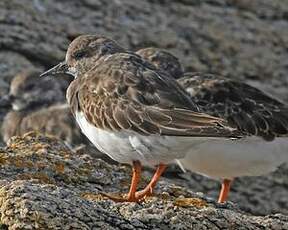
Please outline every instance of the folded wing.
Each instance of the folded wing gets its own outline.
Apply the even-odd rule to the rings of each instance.
[[[254,135],[260,136],[268,140],[272,140],[274,137],[281,136],[288,136],[288,107],[283,103],[275,99],[261,91],[247,84],[233,80],[222,78],[217,76],[198,73],[190,73],[178,81],[190,94],[203,112],[207,113],[213,116],[221,117],[228,120],[229,124],[233,127],[237,127],[241,131]]]
[[[139,57],[132,54],[121,53],[113,55],[96,68],[88,72],[85,77],[85,82],[79,90],[78,95],[79,105],[84,112],[87,119],[89,121],[99,128],[116,131],[129,130],[138,132],[144,135],[157,134],[161,135],[182,136],[233,137],[239,137],[243,134],[229,125],[224,119],[199,112],[198,106],[193,102],[191,98],[176,81],[167,76],[163,73],[159,72],[150,64]]]

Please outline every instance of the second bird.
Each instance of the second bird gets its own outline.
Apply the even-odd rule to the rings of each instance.
[[[275,170],[283,163],[288,162],[288,106],[278,100],[255,88],[242,82],[210,74],[196,73],[183,73],[182,68],[177,58],[166,51],[155,48],[148,48],[137,51],[137,53],[154,64],[162,71],[177,79],[178,83],[182,86],[199,107],[201,111],[227,120],[229,125],[246,134],[241,138],[225,140],[221,139],[210,140],[198,145],[194,145],[190,152],[180,162],[186,169],[206,175],[212,178],[222,180],[222,187],[218,201],[222,202],[226,201],[230,188],[231,183],[234,178],[242,176],[257,176],[269,173]]]

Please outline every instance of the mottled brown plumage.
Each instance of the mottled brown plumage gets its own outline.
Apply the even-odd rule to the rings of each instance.
[[[3,140],[7,143],[9,139],[13,136],[20,136],[30,131],[38,131],[44,134],[52,135],[62,140],[66,143],[70,145],[75,145],[85,143],[85,140],[71,113],[68,105],[63,104],[61,105],[55,105],[51,106],[46,109],[42,109],[31,112],[23,111],[12,111],[7,114],[4,119],[2,128]]]
[[[142,57],[152,63],[160,70],[165,72],[169,74],[175,79],[177,79],[183,77],[184,72],[179,60],[177,57],[162,49],[157,48],[153,47],[148,47],[150,48],[144,48],[137,51],[136,54],[140,55]]]
[[[70,44],[66,56],[66,60],[42,75],[56,74],[63,72],[74,75],[75,79],[70,85],[66,96],[75,117],[82,130],[94,145],[117,161],[124,163],[131,163],[133,167],[133,177],[127,198],[112,198],[117,201],[138,201],[150,194],[160,176],[165,169],[167,163],[182,157],[193,145],[203,141],[200,137],[240,137],[242,133],[228,125],[226,120],[199,112],[199,108],[181,86],[167,73],[158,69],[153,65],[138,55],[126,51],[114,41],[102,36],[85,35],[77,38]],[[143,191],[136,193],[141,171],[141,163],[153,165],[159,165],[151,181]]]
[[[83,110],[87,120],[98,128],[116,131],[123,130],[132,130],[145,135],[153,134],[157,133],[162,135],[189,136],[226,136],[241,135],[239,133],[227,126],[224,120],[198,112],[198,108],[192,101],[184,90],[179,86],[177,82],[164,73],[157,71],[155,67],[141,58],[134,54],[125,52],[117,53],[116,54],[113,49],[112,54],[108,53],[107,57],[98,58],[91,69],[82,75],[78,74],[76,80],[69,86],[67,98],[73,109]],[[78,49],[83,49],[83,46],[76,45],[83,42],[81,37],[70,45],[68,52],[73,55],[75,53],[81,53]],[[68,58],[68,62],[73,66],[74,60]],[[112,47],[111,39],[109,45]]]
[[[287,105],[257,89],[245,83],[209,74],[197,73],[186,73],[184,78],[179,79],[178,81],[193,98],[201,110],[211,115],[221,117],[227,119],[230,125],[236,127],[240,130],[249,134],[262,137],[267,140],[272,140],[276,137],[284,136],[288,136],[288,109]]]
[[[39,76],[41,72],[38,70],[32,69],[30,70],[25,70],[17,74],[13,79],[10,86],[9,98],[10,98],[13,108],[13,109],[18,111],[23,110],[38,108],[44,108],[48,106],[56,103],[60,103],[65,101],[65,91],[70,83],[69,79],[65,78],[59,78],[56,82],[49,78],[46,78],[39,80]]]
[[[85,137],[81,134],[80,130],[74,120],[69,107],[65,102],[65,84],[68,85],[67,81],[63,79],[59,79],[59,81],[53,81],[52,79],[46,78],[39,79],[40,72],[35,70],[31,70],[22,72],[15,76],[11,83],[10,90],[10,103],[12,103],[13,110],[8,113],[5,117],[2,126],[2,133],[4,141],[6,142],[13,136],[18,135],[22,135],[30,131],[38,131],[47,134],[53,135],[64,141],[68,144],[79,144],[85,142]]]
[[[176,77],[178,82],[190,95],[201,111],[209,114],[213,116],[220,117],[227,120],[230,125],[249,135],[260,136],[267,140],[271,140],[275,137],[288,135],[288,110],[287,105],[269,96],[256,88],[242,82],[210,74],[198,73],[181,73]],[[137,51],[137,53],[155,65],[159,69],[167,72],[171,76],[175,78],[174,69],[164,68],[162,66],[178,66],[178,73],[182,69],[178,59],[168,52],[154,48],[148,48]]]
[[[198,107],[200,111],[227,120],[229,125],[246,134],[241,139],[230,141],[229,140],[223,141],[218,139],[214,141],[208,141],[199,145],[194,147],[191,153],[186,155],[180,162],[183,167],[214,178],[219,178],[223,180],[218,202],[222,203],[227,200],[228,195],[233,178],[241,176],[257,176],[274,171],[278,166],[288,161],[288,157],[287,153],[288,147],[288,109],[287,105],[257,89],[247,84],[235,80],[229,79],[214,75],[201,73],[185,73],[184,76],[178,79],[178,83],[185,89]],[[162,63],[166,63],[165,52],[155,63],[150,57],[155,55],[151,52],[143,56],[161,69]],[[171,77],[174,77],[172,72],[167,71]],[[177,65],[181,64],[174,58],[176,63],[173,63]],[[214,163],[219,160],[219,164]]]

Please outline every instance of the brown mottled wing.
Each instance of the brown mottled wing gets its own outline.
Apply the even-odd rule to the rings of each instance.
[[[1,132],[4,142],[7,143],[9,139],[13,136],[20,135],[20,131],[19,129],[22,119],[21,113],[13,111],[12,111],[8,113],[7,113],[3,121],[1,129]]]
[[[95,68],[89,71],[82,79],[78,93],[79,106],[84,113],[89,122],[100,128],[110,130],[132,130],[140,133],[144,135],[155,134],[167,135],[200,136],[227,137],[238,136],[241,134],[228,126],[222,119],[198,112],[198,108],[192,101],[188,94],[180,87],[176,81],[165,75],[156,71],[154,67],[136,55],[125,53],[115,54],[98,64]]]
[[[136,52],[136,53],[146,60],[147,60],[152,63],[159,69],[164,72],[169,74],[175,79],[179,79],[177,78],[183,77],[183,70],[181,65],[180,62],[177,57],[166,51],[158,48],[152,47],[141,49]]]
[[[184,78],[178,80],[179,84],[181,84],[192,97],[199,106],[202,111],[211,115],[221,117],[228,120],[230,125],[250,134],[260,136],[268,140],[272,140],[275,136],[288,136],[288,106],[267,95],[263,92],[247,84],[233,80],[217,77],[217,76],[198,73],[187,73]]]
[[[69,144],[78,144],[85,143],[86,139],[81,133],[79,128],[77,126],[68,106],[64,105],[54,105],[47,109],[43,109],[26,115],[22,120],[21,125],[19,124],[20,136],[29,131],[37,131],[57,137],[57,138],[66,142]]]

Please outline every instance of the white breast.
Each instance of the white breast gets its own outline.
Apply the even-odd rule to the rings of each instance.
[[[288,138],[285,137],[277,138],[273,141],[269,142],[265,141],[261,138],[257,137],[249,137],[238,140],[214,140],[195,146],[190,151],[185,157],[186,158],[180,160],[181,163],[186,169],[206,175],[213,178],[225,178],[230,179],[241,176],[256,176],[266,174],[277,169],[278,166],[285,162],[288,162]]]
[[[161,163],[168,163],[173,161],[177,158],[182,158],[189,149],[195,144],[201,143],[207,139],[203,138],[179,137],[162,136],[158,135],[143,136],[131,131],[112,132],[103,130],[95,127],[87,121],[83,113],[76,113],[76,119],[82,131],[88,138],[99,150],[108,155],[115,160],[122,163],[130,163],[135,160],[139,160],[143,163],[141,164],[154,165]]]

